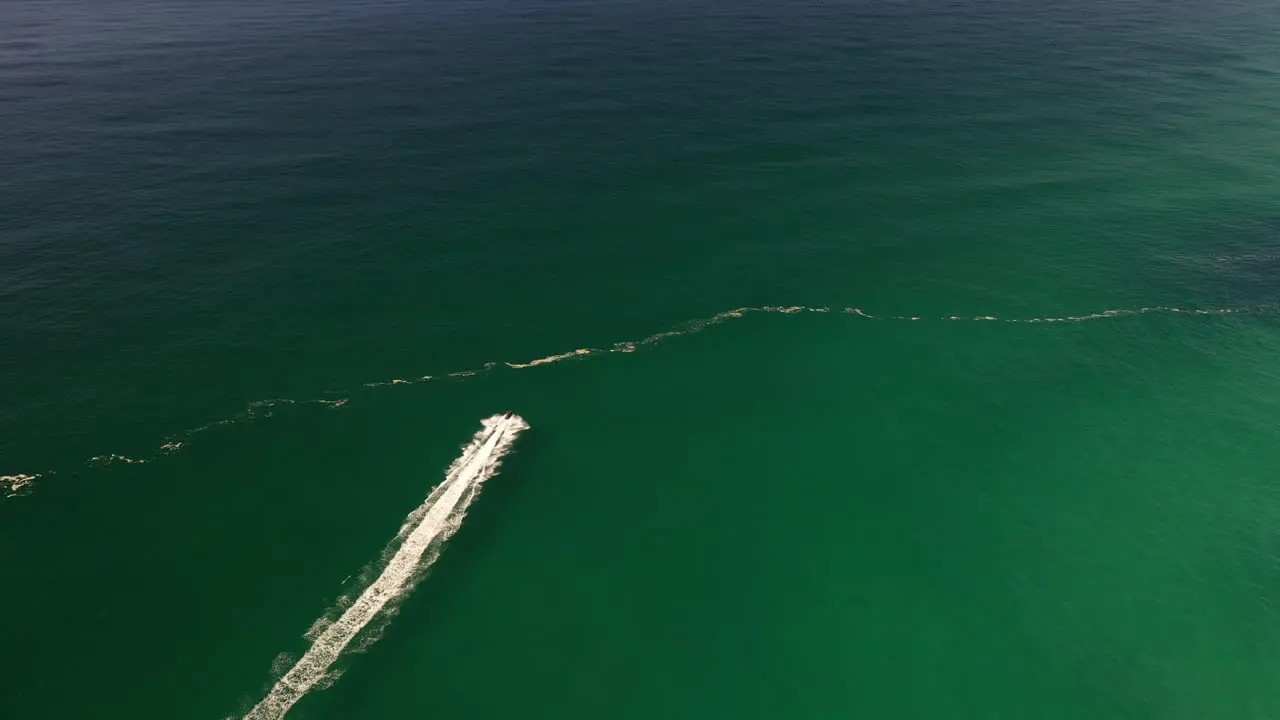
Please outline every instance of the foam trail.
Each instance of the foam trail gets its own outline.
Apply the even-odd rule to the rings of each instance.
[[[855,307],[765,305],[740,307],[683,323],[673,328],[638,340],[619,341],[605,348],[584,347],[523,362],[507,361],[491,361],[475,367],[441,375],[424,375],[363,383],[363,387],[371,389],[431,382],[443,379],[464,380],[501,367],[522,371],[577,359],[619,353],[632,353],[645,346],[704,331],[726,322],[760,314],[795,315],[805,313],[819,313],[845,316],[854,322],[933,321],[972,323],[1031,324],[1072,324],[1090,321],[1112,321],[1154,314],[1229,317],[1258,316],[1276,316],[1280,309],[1274,306],[1222,308],[1194,308],[1159,306],[1108,309],[1086,314],[1031,317],[1003,317],[991,314],[970,316],[950,315],[928,317],[920,315],[880,315]],[[168,437],[160,446],[141,456],[128,456],[117,454],[98,455],[85,461],[90,466],[148,463],[184,450],[202,433],[223,426],[271,418],[275,409],[286,406],[319,405],[331,410],[340,410],[348,405],[350,398],[297,400],[285,398],[269,399],[250,403],[239,413]],[[20,482],[23,489],[31,484],[24,480],[0,480],[0,489]],[[54,474],[54,468],[33,476]],[[25,494],[10,490],[6,497]]]
[[[397,537],[401,542],[382,572],[338,619],[321,632],[310,648],[243,720],[275,720],[284,716],[296,702],[325,679],[329,669],[352,640],[391,603],[404,596],[436,555],[427,553],[445,540],[458,528],[481,483],[496,474],[501,460],[517,437],[528,425],[519,417],[494,416],[483,421],[484,425],[447,471],[445,479],[409,517]]]
[[[131,464],[143,464],[148,461],[144,458],[133,458],[117,454],[109,454],[90,458],[86,463],[91,466],[102,466],[116,463]]]
[[[530,361],[526,363],[517,363],[505,362],[507,366],[514,369],[523,369],[556,362],[576,356],[587,355],[601,351],[588,348],[582,348],[571,351]]]

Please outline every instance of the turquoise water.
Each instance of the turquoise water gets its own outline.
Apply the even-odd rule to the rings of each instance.
[[[1280,337],[1280,63],[1273,50],[1280,14],[1266,2],[775,2],[248,2],[15,0],[0,10],[0,476],[0,718],[221,718],[245,716],[310,646],[303,633],[373,582],[402,527],[488,416],[512,409],[530,423],[425,577],[336,662],[333,686],[306,694],[289,718],[705,717],[1260,718],[1280,716],[1280,486],[1276,486]]]

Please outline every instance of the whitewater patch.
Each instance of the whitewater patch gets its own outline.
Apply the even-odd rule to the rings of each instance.
[[[6,475],[0,476],[0,491],[4,491],[6,497],[16,497],[27,492],[34,481],[41,477],[41,474],[17,474],[15,475]]]
[[[372,622],[386,617],[409,592],[438,555],[440,546],[457,531],[483,483],[497,473],[501,462],[516,439],[528,426],[520,416],[495,416],[482,421],[482,427],[446,472],[445,480],[430,493],[422,505],[411,513],[383,554],[386,559],[383,569],[352,602],[339,604],[345,608],[336,620],[329,622],[326,616],[315,622],[306,634],[313,644],[274,685],[264,698],[244,716],[244,720],[275,720],[282,717],[307,693],[334,680],[331,667],[352,641]]]

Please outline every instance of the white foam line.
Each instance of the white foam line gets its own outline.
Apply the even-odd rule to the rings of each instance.
[[[459,526],[481,483],[496,474],[500,461],[516,438],[528,425],[519,417],[495,416],[483,421],[484,425],[447,471],[446,478],[409,517],[396,539],[402,541],[382,572],[338,619],[321,632],[307,651],[244,718],[248,720],[275,720],[283,717],[293,705],[325,678],[330,668],[354,637],[382,612],[387,605],[403,597],[435,556],[427,552],[449,538]]]
[[[774,314],[791,315],[803,313],[836,313],[874,321],[920,321],[926,319],[918,315],[875,315],[856,307],[833,308],[821,306],[784,306],[772,305],[735,308],[712,316],[688,322],[671,330],[654,334],[638,341],[621,341],[608,348],[581,348],[524,362],[485,362],[480,369],[449,373],[448,377],[469,377],[501,365],[514,370],[530,369],[571,359],[602,354],[634,352],[639,346],[654,344],[668,339],[697,333],[732,319],[742,318],[749,314]],[[1265,308],[1213,309],[1191,309],[1158,306],[1136,309],[1113,309],[1085,315],[1020,318],[1004,318],[992,315],[966,316],[952,315],[935,318],[942,321],[965,322],[990,322],[1015,324],[1072,323],[1154,313],[1226,316],[1224,315],[1267,312]],[[372,388],[429,381],[433,376],[424,376],[416,380],[399,379],[365,383],[365,387]]]
[[[143,464],[148,461],[144,458],[133,458],[116,454],[108,454],[106,455],[94,456],[86,462],[91,465],[107,465],[116,463],[133,464]]]
[[[603,351],[587,348],[581,348],[572,351],[537,359],[526,363],[504,363],[509,367],[515,369],[523,369],[556,362],[573,357],[588,355]]]
[[[524,362],[487,362],[474,369],[458,371],[439,376],[426,375],[363,383],[364,388],[381,388],[404,385],[414,385],[444,378],[465,379],[500,366],[516,370],[525,370],[592,355],[635,352],[641,346],[655,344],[671,338],[694,334],[730,320],[743,318],[750,314],[767,314],[830,313],[875,322],[899,321],[918,322],[922,321],[977,322],[1016,324],[1058,324],[1132,317],[1150,314],[1170,314],[1219,317],[1270,314],[1278,312],[1276,307],[1256,307],[1203,309],[1162,306],[1149,306],[1132,309],[1113,309],[1089,314],[1022,318],[1005,318],[993,315],[965,316],[956,315],[928,318],[917,315],[876,315],[856,307],[831,308],[824,307],[768,305],[737,308],[685,323],[670,330],[652,335],[637,341],[620,341],[607,348],[581,348]],[[287,405],[318,404],[338,411],[347,405],[349,399],[327,400],[296,400],[281,398],[254,402],[235,415],[171,436],[155,450],[141,457],[129,457],[115,454],[96,456],[86,461],[90,466],[120,463],[135,464],[148,462],[184,450],[194,436],[217,427],[272,417],[273,407]]]

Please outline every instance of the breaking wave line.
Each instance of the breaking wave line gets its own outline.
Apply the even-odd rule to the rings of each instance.
[[[1082,315],[1051,316],[1024,318],[1004,318],[990,315],[976,316],[946,316],[931,318],[915,315],[875,315],[856,307],[761,306],[738,308],[688,322],[672,330],[655,334],[638,341],[619,342],[608,348],[581,348],[521,363],[503,362],[510,369],[526,369],[592,355],[633,352],[640,346],[654,344],[671,338],[697,333],[730,320],[743,318],[750,314],[778,314],[823,313],[841,315],[873,321],[904,321],[913,322],[929,320],[952,322],[991,322],[1019,324],[1075,323],[1156,313],[1204,316],[1219,316],[1261,314],[1269,309],[1263,308],[1197,309],[1160,306],[1151,306],[1134,309],[1115,309]],[[415,381],[395,380],[390,383],[367,383],[365,387],[378,387],[385,384],[401,384]],[[488,363],[485,367],[492,367],[495,363]]]
[[[409,515],[387,552],[399,542],[382,572],[337,619],[315,637],[313,644],[243,720],[276,720],[285,716],[295,703],[329,676],[329,669],[353,639],[390,604],[403,598],[434,560],[440,545],[457,530],[483,482],[497,473],[502,458],[527,425],[519,416],[494,416],[483,421],[483,426],[447,471],[445,480],[431,492],[423,504]]]
[[[742,307],[684,323],[670,330],[654,334],[639,340],[618,342],[605,348],[579,348],[523,362],[493,361],[483,363],[473,368],[437,375],[425,375],[364,383],[363,388],[372,389],[452,380],[459,381],[498,369],[524,370],[597,355],[634,352],[642,346],[651,345],[673,338],[697,333],[729,321],[755,314],[787,314],[818,313],[843,316],[858,321],[889,322],[974,322],[1020,324],[1068,324],[1158,314],[1189,316],[1253,316],[1277,313],[1276,307],[1252,307],[1207,309],[1158,306],[1108,310],[1080,315],[1073,315],[1009,318],[992,315],[958,316],[935,316],[874,314],[857,307],[793,306],[771,305]],[[341,410],[350,402],[350,396],[337,399],[296,400],[281,398],[251,402],[239,413],[166,438],[165,442],[147,454],[128,456],[116,453],[95,456],[84,462],[90,466],[147,463],[185,449],[195,436],[218,427],[270,418],[276,408],[286,406],[321,406],[331,410]],[[28,488],[31,479],[54,473],[49,471],[31,475],[1,476],[0,489],[21,482],[20,488]],[[22,493],[11,491],[9,497]]]

